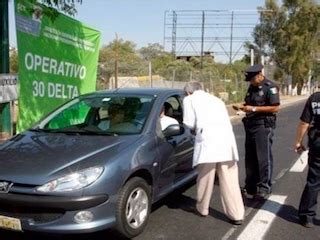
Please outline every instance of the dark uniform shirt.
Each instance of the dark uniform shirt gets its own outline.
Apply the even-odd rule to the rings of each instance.
[[[300,118],[301,121],[311,124],[316,128],[319,130],[320,130],[320,92],[319,92],[312,94],[308,99],[305,105],[304,109]]]
[[[250,85],[248,89],[247,94],[245,98],[245,103],[246,105],[257,106],[276,106],[280,104],[279,92],[278,88],[276,84],[270,80],[265,78],[260,86],[256,86]],[[246,116],[250,117],[253,116],[265,116],[274,115],[271,113],[250,113]]]

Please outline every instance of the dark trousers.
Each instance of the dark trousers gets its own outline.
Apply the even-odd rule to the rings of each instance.
[[[313,218],[316,214],[317,206],[317,201],[318,193],[320,190],[320,146],[316,147],[310,147],[309,151],[308,164],[309,166],[307,178],[307,182],[301,197],[299,208],[299,216],[301,220],[311,222]],[[319,141],[319,146],[320,144],[320,138]]]
[[[258,192],[270,193],[272,184],[271,182],[273,167],[273,157],[271,149],[273,141],[272,139],[273,135],[273,128],[267,127],[263,124],[250,124],[246,123],[245,126],[246,135],[245,146],[245,160],[246,174],[245,187],[246,191],[250,194],[254,194]]]

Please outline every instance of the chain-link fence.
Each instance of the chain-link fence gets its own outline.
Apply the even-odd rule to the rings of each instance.
[[[99,88],[110,89],[117,87],[120,88],[149,87],[158,88],[175,88],[182,89],[188,81],[198,81],[202,83],[205,91],[209,92],[221,98],[226,104],[238,102],[242,102],[248,87],[248,83],[244,81],[243,75],[226,73],[220,73],[217,71],[211,71],[185,70],[171,68],[170,71],[166,71],[164,75],[157,74],[138,76],[122,76],[120,73],[116,83],[114,76],[107,81]]]

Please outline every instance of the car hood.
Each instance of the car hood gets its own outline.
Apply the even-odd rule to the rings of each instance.
[[[14,137],[0,146],[0,180],[10,181],[17,183],[36,185],[43,184],[52,179],[53,177],[70,170],[70,166],[74,166],[74,169],[83,163],[88,166],[95,164],[100,164],[104,165],[105,161],[120,153],[125,147],[129,146],[138,139],[138,136],[103,136],[81,135],[70,135],[58,133],[25,132]],[[84,163],[84,161],[89,161],[93,164]]]

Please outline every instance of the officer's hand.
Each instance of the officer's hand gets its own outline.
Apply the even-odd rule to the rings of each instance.
[[[241,110],[245,112],[251,112],[253,107],[249,105],[243,105],[240,107],[240,111]]]
[[[305,146],[300,143],[296,143],[298,144],[295,144],[294,149],[295,152],[299,154],[302,154],[304,150],[305,152],[306,150]]]
[[[240,107],[241,106],[236,105],[232,105],[232,108],[237,111],[241,110]]]

